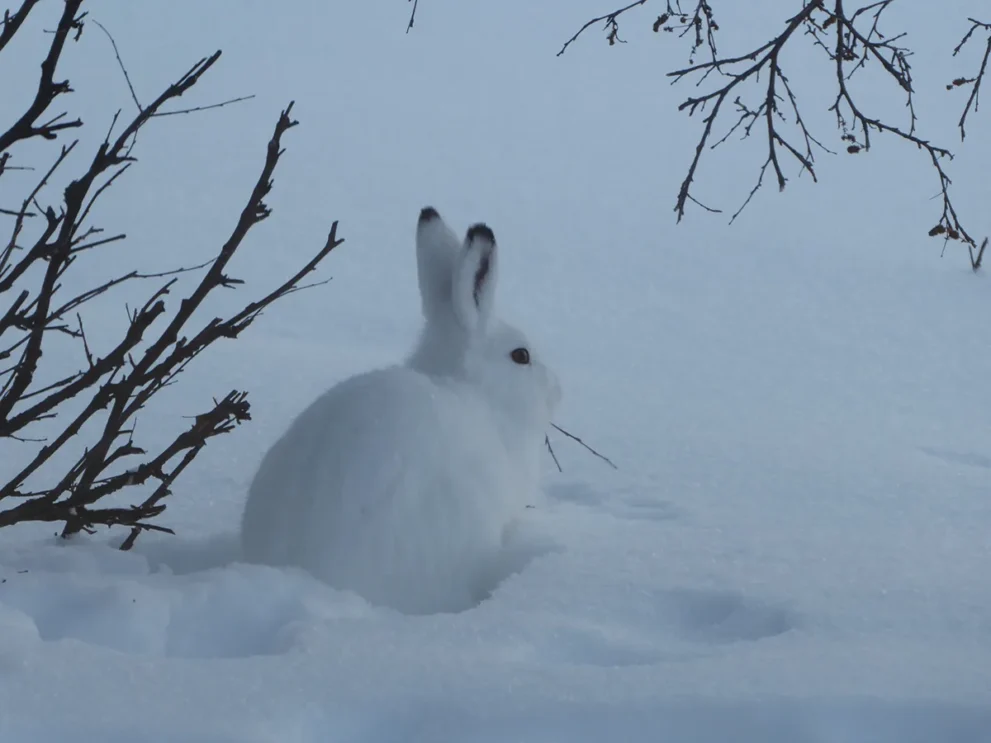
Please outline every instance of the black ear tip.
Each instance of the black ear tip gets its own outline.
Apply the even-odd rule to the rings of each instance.
[[[483,223],[476,223],[469,228],[467,232],[467,239],[469,243],[478,239],[482,239],[494,244],[495,242],[495,238],[492,229]]]
[[[418,224],[422,224],[439,218],[439,214],[436,209],[431,206],[425,206],[420,212]]]

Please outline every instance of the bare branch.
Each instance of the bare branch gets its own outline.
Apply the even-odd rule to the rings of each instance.
[[[180,331],[211,290],[238,283],[224,274],[224,268],[252,226],[270,214],[264,200],[271,188],[271,176],[282,153],[281,136],[297,123],[290,118],[292,104],[280,115],[261,173],[232,234],[214,259],[198,267],[210,267],[158,337],[133,360],[131,354],[155,319],[166,311],[162,300],[173,284],[168,283],[130,316],[130,327],[124,338],[111,352],[99,357],[90,350],[81,318],[77,315],[78,328],[59,327],[82,340],[87,367],[34,393],[18,392],[19,401],[42,395],[35,404],[17,414],[0,416],[0,436],[16,437],[20,428],[49,415],[63,402],[98,384],[88,405],[0,490],[0,498],[16,498],[20,504],[0,513],[0,526],[26,520],[63,521],[63,535],[89,530],[96,524],[124,524],[133,528],[123,547],[129,547],[140,532],[156,527],[147,522],[165,509],[159,502],[170,493],[174,481],[210,438],[228,431],[249,417],[245,393],[233,391],[154,457],[120,474],[106,476],[108,468],[124,457],[143,453],[129,434],[126,444],[117,443],[129,420],[211,343],[223,337],[235,337],[272,302],[300,288],[301,280],[342,241],[336,237],[337,223],[333,224],[324,248],[286,282],[226,320],[212,320],[190,339],[180,337]],[[43,491],[24,493],[20,486],[81,430],[82,426],[101,410],[108,410],[101,434],[57,484]],[[99,499],[129,486],[141,484],[155,478],[159,485],[142,504],[126,509],[104,509],[92,507]],[[44,315],[49,324],[91,298],[127,280],[154,276],[131,272],[87,291]],[[23,298],[8,315],[24,317]],[[1,402],[6,403],[14,387],[9,384]],[[170,463],[179,456],[180,462],[170,468]],[[77,208],[76,223],[83,216]]]
[[[4,11],[4,15],[0,29],[0,52],[4,48],[17,32],[33,8],[40,0],[23,0],[19,9],[12,14],[9,9]]]
[[[973,253],[977,243],[964,227],[951,199],[951,180],[946,168],[953,153],[918,134],[910,49],[904,45],[905,33],[888,34],[882,25],[895,0],[877,0],[848,11],[843,0],[801,0],[801,9],[786,20],[783,32],[746,53],[733,56],[719,56],[715,39],[720,27],[715,19],[711,0],[695,0],[688,11],[680,0],[667,0],[665,11],[654,20],[652,29],[691,39],[688,66],[668,73],[674,83],[690,79],[701,91],[683,101],[678,110],[701,115],[701,131],[674,205],[678,223],[683,219],[689,202],[716,213],[722,211],[704,204],[692,192],[704,153],[723,144],[737,133],[742,140],[757,132],[766,143],[766,156],[758,171],[756,181],[729,221],[734,221],[754,198],[770,173],[780,190],[788,183],[788,164],[797,165],[798,175],[806,173],[817,182],[816,153],[837,154],[815,136],[803,116],[784,65],[784,50],[799,34],[826,55],[835,72],[836,88],[832,107],[845,151],[850,154],[869,152],[873,134],[890,134],[924,152],[937,178],[943,211],[929,234],[966,243]],[[876,69],[904,93],[908,121],[901,126],[871,114],[849,88],[852,77],[868,68]],[[978,109],[980,90],[991,59],[991,23],[970,18],[970,27],[954,50],[955,57],[979,31],[988,35],[976,76],[956,78],[947,88],[970,87],[970,94],[958,124],[963,139],[969,114]],[[602,22],[609,44],[619,43],[619,17],[645,4],[645,0],[629,4],[586,22],[556,53],[560,57],[586,30]],[[763,92],[748,101],[747,89],[750,84],[759,84]],[[700,49],[706,49],[709,59],[697,63],[695,58]],[[729,118],[727,127],[718,125]]]
[[[574,441],[583,447],[595,456],[605,462],[614,469],[618,469],[618,467],[607,457],[601,454],[578,437],[559,426],[552,423],[553,428],[563,434],[568,438]]]
[[[938,179],[943,207],[939,221],[929,235],[944,235],[946,239],[960,239],[970,245],[976,244],[959,220],[949,192],[951,181],[943,166],[943,159],[952,159],[952,154],[947,149],[936,146],[915,134],[916,117],[912,103],[913,88],[907,50],[894,44],[896,37],[880,42],[863,35],[855,26],[856,18],[866,10],[875,10],[874,29],[881,13],[888,8],[893,0],[883,0],[859,11],[849,18],[845,14],[843,0],[835,0],[835,7],[830,17],[834,19],[835,31],[834,49],[831,56],[836,68],[837,94],[831,109],[835,113],[838,127],[842,130],[844,140],[848,142],[847,150],[851,155],[871,148],[871,132],[892,134],[924,151],[928,156]],[[881,62],[887,74],[905,90],[910,114],[910,124],[907,130],[865,115],[852,96],[847,83],[849,79],[848,65],[854,62],[859,66],[868,56]],[[889,55],[892,61],[887,61],[885,52]]]
[[[142,106],[138,98],[125,65],[122,60],[115,40],[103,24],[93,18],[93,21],[104,33],[110,41],[112,45],[118,64],[123,74],[132,98],[139,112],[142,110]]]
[[[23,218],[31,218],[37,216],[37,214],[33,212],[17,211],[4,208],[0,207],[0,213],[7,216],[11,216]]]
[[[85,207],[84,202],[95,180],[109,168],[122,164],[127,158],[123,152],[127,142],[164,103],[181,95],[198,82],[199,78],[219,59],[221,52],[217,51],[211,57],[202,59],[146,108],[141,110],[113,143],[106,140],[99,148],[89,168],[83,176],[69,184],[65,190],[64,209],[57,217],[51,209],[48,214],[48,229],[23,261],[0,282],[0,292],[5,291],[5,283],[12,283],[19,274],[19,269],[42,257],[48,261],[30,324],[31,330],[18,367],[0,399],[0,436],[16,432],[20,428],[11,421],[21,421],[20,426],[27,424],[22,415],[11,418],[12,408],[28,389],[33,379],[41,354],[41,347],[58,278],[73,258],[74,238],[80,227],[80,219],[87,214],[92,201]],[[94,200],[123,170],[122,169],[94,194]],[[140,340],[140,336],[132,340],[136,343]]]
[[[246,393],[234,390],[219,402],[215,401],[214,408],[206,414],[197,416],[191,428],[179,436],[155,461],[158,466],[156,474],[161,473],[159,485],[153,493],[140,505],[139,509],[149,511],[160,508],[159,502],[171,492],[170,488],[173,482],[190,463],[211,438],[229,431],[235,426],[250,419],[249,406],[246,400]],[[119,548],[123,551],[129,550],[145,526],[135,523],[131,532]],[[166,474],[162,472],[162,466],[184,450],[185,454],[179,464]],[[138,477],[143,473],[134,470],[129,476]]]
[[[570,38],[564,43],[561,49],[556,56],[561,57],[570,45],[576,41],[582,33],[592,26],[598,23],[603,22],[605,28],[608,29],[607,38],[610,46],[617,42],[624,43],[618,36],[618,18],[623,14],[636,7],[644,5],[647,0],[637,0],[628,5],[601,16],[592,19],[588,21]]]
[[[981,268],[984,253],[989,241],[989,237],[985,237],[975,255],[973,245],[968,245],[972,269],[975,273]]]
[[[951,90],[956,88],[970,86],[971,91],[958,124],[962,141],[966,136],[966,121],[971,111],[977,112],[979,105],[979,98],[981,86],[985,76],[991,56],[991,23],[982,22],[968,17],[971,26],[953,51],[953,57],[957,56],[975,33],[980,30],[988,32],[984,51],[977,75],[971,78],[957,78],[947,85],[947,89]]]
[[[690,58],[694,59],[695,52],[702,47],[707,46],[714,60],[717,54],[715,33],[720,29],[715,21],[712,8],[709,0],[695,0],[695,8],[689,12],[682,9],[680,0],[667,0],[665,12],[658,16],[651,26],[655,33],[662,30],[682,37],[691,34],[692,42]],[[556,56],[562,56],[568,48],[572,44],[588,29],[601,22],[606,32],[607,43],[611,46],[626,42],[619,37],[619,17],[625,13],[645,4],[647,0],[640,0],[588,21],[564,43]]]
[[[709,0],[698,0],[694,9],[690,14],[682,10],[680,0],[673,5],[669,0],[666,11],[654,21],[652,28],[655,33],[662,31],[675,34],[681,39],[691,33],[692,43],[689,53],[689,63],[693,63],[697,51],[705,45],[707,48],[711,59],[716,60],[718,56],[715,33],[719,30]]]
[[[782,99],[776,88],[779,79],[785,88],[792,108],[797,111],[797,102],[789,87],[779,61],[781,51],[795,32],[806,23],[818,6],[810,3],[787,21],[785,30],[781,34],[745,55],[715,59],[668,73],[675,82],[700,73],[702,83],[714,70],[722,73],[729,80],[723,86],[707,93],[689,98],[679,106],[679,110],[686,110],[690,116],[709,108],[707,115],[703,117],[703,129],[685,178],[680,186],[675,208],[678,222],[683,218],[688,201],[692,200],[691,187],[703,154],[709,146],[715,123],[725,102],[738,86],[757,76],[766,68],[768,81],[763,99],[759,106],[751,108],[744,104],[738,95],[735,100],[740,117],[729,133],[711,147],[719,146],[734,131],[742,126],[746,138],[757,121],[764,120],[768,147],[768,154],[757,182],[741,208],[732,216],[734,220],[750,201],[763,182],[763,175],[769,165],[774,171],[779,189],[783,189],[787,180],[780,165],[777,147],[782,146],[815,179],[814,160],[811,144],[815,142],[799,114],[795,120],[805,142],[805,152],[801,151],[784,137],[777,128],[777,118],[783,115],[779,104]],[[734,69],[740,65],[747,65],[741,70]]]
[[[176,479],[211,439],[250,419],[246,393],[234,390],[189,425],[165,447],[150,455],[134,440],[134,419],[159,391],[175,382],[184,369],[217,339],[237,337],[268,305],[289,294],[325,282],[301,283],[340,242],[335,221],[323,248],[285,283],[226,318],[215,318],[199,328],[188,328],[209,293],[244,283],[227,274],[227,266],[253,226],[271,214],[266,201],[283,148],[281,138],[296,122],[290,118],[292,103],[281,113],[267,147],[262,170],[228,238],[211,259],[193,267],[155,273],[128,271],[75,295],[62,293],[67,271],[84,253],[124,238],[88,221],[98,200],[132,164],[131,152],[141,129],[151,118],[223,107],[254,96],[237,97],[216,104],[166,111],[163,106],[186,93],[218,60],[221,52],[202,58],[147,106],[141,106],[113,36],[100,24],[110,41],[138,111],[128,122],[118,112],[84,172],[59,190],[61,201],[50,207],[40,203],[75,144],[61,148],[61,153],[20,206],[0,211],[14,220],[8,240],[0,244],[0,335],[4,340],[0,358],[17,361],[0,372],[0,438],[39,447],[17,460],[18,471],[0,486],[0,527],[27,521],[61,522],[63,536],[104,526],[126,525],[131,531],[122,548],[128,549],[140,533],[150,530],[171,533],[170,529],[150,522],[162,513]],[[51,117],[45,113],[54,97],[69,91],[68,83],[54,82],[55,67],[69,33],[82,31],[81,0],[64,0],[66,8],[42,66],[42,82],[30,110],[4,136],[6,145],[35,136],[50,139],[63,128],[76,125],[63,112]],[[130,280],[167,278],[141,306],[127,309],[127,328],[107,350],[91,347],[81,309],[88,302]],[[36,386],[45,339],[53,333],[78,340],[82,350],[79,367]],[[145,483],[154,487],[141,503],[127,507],[101,508],[99,499]],[[82,435],[88,436],[85,450],[52,480],[46,469],[58,452]],[[165,302],[176,288],[177,274],[206,269],[170,312]],[[4,16],[0,40],[8,40],[36,0]],[[42,440],[24,434],[29,425],[58,418],[60,426]],[[10,152],[0,150],[0,174],[9,168]],[[27,480],[45,476],[50,480],[42,486],[26,486]],[[29,241],[24,236],[29,218],[34,228]],[[68,416],[66,402],[81,399]],[[157,335],[146,338],[157,322]]]
[[[54,230],[53,222],[54,214],[44,210],[48,219],[48,227],[31,251],[16,265],[8,271],[8,263],[17,245],[17,241],[23,226],[23,222],[29,208],[36,200],[38,195],[78,143],[77,139],[67,147],[63,146],[59,156],[25,199],[7,245],[0,254],[0,294],[10,290],[23,273],[36,261],[42,257],[42,247]]]
[[[909,49],[899,44],[904,34],[887,35],[880,28],[881,20],[895,0],[880,0],[848,13],[842,0],[817,0],[805,0],[802,10],[788,20],[782,33],[744,55],[714,58],[669,73],[675,82],[694,77],[698,86],[706,82],[713,73],[720,73],[720,84],[708,91],[688,98],[678,107],[690,115],[704,112],[701,134],[676,200],[675,211],[680,223],[689,202],[698,203],[691,191],[703,153],[722,144],[735,132],[745,139],[758,127],[764,134],[768,153],[753,187],[730,221],[735,220],[755,196],[770,171],[780,191],[788,181],[781,156],[797,164],[799,173],[807,172],[816,181],[815,150],[833,153],[809,130],[782,64],[782,51],[799,31],[827,56],[835,71],[836,95],[831,107],[847,153],[854,154],[870,151],[872,133],[889,133],[925,152],[938,180],[943,206],[941,218],[930,234],[959,239],[972,246],[976,243],[961,223],[950,196],[951,181],[943,163],[953,157],[949,151],[918,135]],[[903,128],[867,114],[849,88],[850,77],[873,63],[905,93],[909,120]],[[714,126],[731,98],[738,116],[725,134],[716,139]],[[742,91],[745,83],[763,80],[763,95],[753,106],[744,102]],[[783,130],[786,125],[793,127],[799,137],[793,138]],[[702,38],[697,35],[693,53]]]
[[[224,107],[236,103],[252,99],[256,97],[253,93],[251,95],[236,97],[218,103],[194,107],[171,111],[164,111],[155,113],[153,117],[163,117],[175,115],[192,113],[202,111]]]
[[[54,78],[56,67],[63,51],[65,42],[71,30],[81,32],[83,15],[77,15],[83,0],[65,0],[63,13],[57,27],[47,56],[41,66],[41,76],[35,98],[28,109],[6,132],[0,133],[0,153],[5,152],[16,142],[38,136],[48,139],[54,139],[60,130],[82,126],[82,122],[78,119],[66,122],[48,124],[37,126],[36,122],[58,96],[72,91],[68,81],[55,82]],[[8,30],[9,17],[5,16],[4,33]],[[11,34],[17,30],[15,26]]]
[[[81,227],[86,220],[95,203],[104,192],[113,185],[114,182],[127,171],[131,164],[130,162],[124,164],[113,173],[109,179],[96,189],[96,190],[83,209],[77,220],[78,225]],[[90,235],[76,237],[76,230],[73,230],[73,250],[78,251],[76,245]]]
[[[416,13],[418,5],[418,0],[407,0],[413,3],[411,12],[406,31],[407,35],[414,25]]]
[[[545,434],[545,445],[549,452],[559,472],[564,472],[557,458],[552,445],[550,441],[549,436]]]

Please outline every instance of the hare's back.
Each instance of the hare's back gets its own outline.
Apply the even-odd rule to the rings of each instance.
[[[398,450],[402,431],[408,429],[409,421],[429,415],[428,394],[421,378],[389,369],[371,372],[352,377],[332,387],[301,412],[264,456],[251,482],[241,525],[242,540],[246,559],[276,564],[295,563],[302,543],[301,534],[329,510],[341,511],[349,490],[368,468],[374,470],[385,452]]]
[[[317,476],[317,481],[306,485],[331,485],[331,491],[351,502],[359,498],[366,511],[374,506],[374,501],[400,489],[413,498],[422,498],[420,490],[456,487],[461,478],[478,481],[480,472],[502,460],[498,439],[484,406],[469,389],[454,382],[441,381],[405,367],[392,367],[350,378],[324,395],[319,417],[323,429],[313,442],[312,467],[306,468]],[[303,426],[312,431],[317,426]]]
[[[447,593],[452,585],[463,585],[477,568],[474,561],[497,547],[506,520],[512,472],[483,410],[471,392],[454,384],[438,383],[418,372],[402,368],[373,373],[347,381],[327,401],[327,412],[335,414],[320,453],[320,474],[308,487],[314,499],[313,510],[304,526],[299,561],[335,586],[354,589],[371,599],[414,610],[422,602],[432,603],[433,592]]]

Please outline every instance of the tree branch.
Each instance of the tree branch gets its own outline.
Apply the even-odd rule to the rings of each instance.
[[[767,145],[767,155],[752,189],[730,220],[735,220],[763,185],[766,172],[771,171],[780,190],[788,183],[781,157],[784,153],[815,180],[815,149],[833,153],[809,130],[781,62],[782,52],[800,29],[827,56],[835,72],[836,94],[831,108],[847,152],[853,154],[870,151],[873,133],[889,133],[925,152],[936,174],[943,206],[939,221],[930,234],[961,240],[974,247],[974,240],[961,223],[950,195],[951,181],[943,163],[953,154],[916,134],[917,120],[909,49],[898,44],[905,34],[887,35],[879,27],[893,0],[880,0],[848,13],[843,0],[814,0],[806,0],[800,12],[788,19],[782,33],[744,55],[714,58],[668,73],[675,83],[693,77],[700,86],[714,73],[719,73],[721,82],[716,88],[688,98],[678,107],[690,115],[704,111],[701,134],[676,198],[675,211],[680,223],[689,202],[698,203],[691,191],[703,153],[718,146],[738,131],[745,140],[759,123]],[[850,90],[850,78],[873,63],[905,93],[909,118],[905,128],[866,114]],[[738,116],[722,137],[715,139],[715,125],[732,97]],[[764,91],[759,103],[749,106],[742,97],[743,83],[763,80]],[[784,131],[785,124],[794,127],[800,137],[793,141]],[[693,52],[701,42],[701,35],[697,35]],[[972,93],[976,98],[979,82]]]
[[[0,52],[7,45],[17,32],[39,0],[23,0],[22,4],[12,15],[9,9],[5,10],[1,26],[0,24]]]
[[[119,66],[122,72],[134,103],[139,112],[142,110],[142,106],[138,98],[125,65],[120,55],[116,42],[114,38],[103,24],[93,18],[93,21],[103,32],[109,40],[112,46]]]
[[[613,46],[616,42],[625,43],[618,36],[618,17],[636,7],[644,5],[647,0],[636,0],[628,5],[601,16],[589,20],[564,43],[561,49],[556,56],[561,57],[570,45],[576,41],[588,28],[598,23],[603,22],[605,28],[608,29],[607,36],[608,43]]]
[[[41,75],[35,98],[26,112],[5,132],[0,135],[0,153],[5,152],[16,142],[38,136],[48,139],[54,139],[60,130],[82,126],[82,121],[78,119],[57,123],[53,120],[40,126],[35,125],[38,119],[58,96],[72,91],[68,81],[55,82],[54,77],[58,62],[64,49],[64,44],[71,30],[75,30],[79,33],[82,29],[82,16],[76,16],[83,0],[65,0],[65,5],[47,56],[41,66]],[[25,17],[34,3],[26,11],[21,7]],[[9,28],[5,21],[4,32]]]
[[[699,164],[712,136],[715,123],[725,102],[738,86],[759,75],[762,70],[767,69],[767,86],[761,104],[754,108],[747,107],[737,95],[735,102],[741,116],[726,135],[712,146],[713,148],[724,142],[733,131],[743,127],[744,139],[750,135],[753,125],[759,120],[764,120],[768,147],[768,154],[757,182],[741,208],[733,216],[734,221],[750,201],[763,182],[763,176],[768,166],[773,167],[780,190],[784,188],[787,180],[781,168],[777,147],[782,145],[815,180],[814,159],[811,143],[819,143],[809,132],[798,111],[797,100],[789,88],[779,61],[781,51],[795,32],[807,22],[818,6],[811,3],[787,21],[785,29],[781,34],[745,55],[715,59],[668,73],[677,82],[694,75],[701,75],[699,83],[703,82],[714,72],[721,72],[728,80],[724,85],[708,93],[688,98],[678,108],[691,116],[710,107],[703,119],[703,130],[695,149],[695,153],[678,193],[675,209],[679,223],[684,216],[687,203],[692,200],[691,189]],[[782,116],[779,104],[782,99],[776,88],[779,79],[786,90],[791,105],[795,113],[795,121],[805,141],[804,153],[786,139],[777,128],[777,119]],[[741,65],[747,65],[741,70],[734,69]]]
[[[245,101],[250,100],[256,97],[253,93],[249,95],[236,97],[217,103],[193,107],[170,111],[160,111],[153,115],[156,117],[163,117],[175,115],[186,114],[214,109]]]
[[[232,391],[180,432],[167,446],[150,455],[134,441],[134,418],[162,388],[169,386],[196,357],[218,339],[237,337],[269,304],[305,287],[300,283],[339,243],[334,222],[324,247],[287,281],[227,318],[215,318],[192,332],[186,329],[210,292],[244,283],[227,274],[227,266],[253,226],[270,215],[267,199],[274,171],[283,152],[282,136],[297,123],[291,118],[292,102],[280,115],[267,146],[261,172],[228,238],[211,259],[195,267],[157,273],[130,270],[88,289],[63,296],[61,289],[68,270],[82,254],[123,238],[89,222],[97,201],[135,161],[131,154],[139,131],[154,117],[222,107],[252,96],[167,112],[162,107],[191,89],[221,56],[219,51],[198,61],[146,107],[140,103],[113,37],[101,24],[112,45],[138,110],[123,127],[119,111],[85,171],[61,190],[61,203],[45,207],[39,201],[76,145],[66,146],[17,209],[5,209],[14,223],[0,259],[0,335],[4,341],[0,359],[13,358],[18,362],[0,372],[0,440],[41,445],[18,461],[18,471],[0,486],[0,527],[27,521],[62,521],[64,537],[99,526],[126,525],[132,531],[122,547],[128,549],[140,533],[149,530],[172,532],[149,521],[160,515],[177,478],[211,438],[228,432],[250,418],[246,392]],[[168,278],[141,306],[128,310],[127,328],[107,351],[91,348],[80,308],[125,282]],[[41,91],[30,109],[6,135],[9,144],[31,136],[48,136],[64,125],[64,114],[37,125],[50,101],[44,94],[70,29],[81,30],[80,0],[65,0],[67,10],[46,54]],[[81,343],[81,367],[34,386],[46,340],[53,331]],[[142,484],[154,486],[136,506],[99,508],[99,500]],[[86,435],[86,449],[53,480],[46,471],[59,451]],[[197,269],[206,269],[170,313],[165,303],[177,286],[177,275]],[[30,425],[61,418],[73,400],[80,401],[46,440],[22,434]],[[17,14],[5,16],[0,38],[8,39],[31,7],[25,4]],[[9,151],[0,152],[0,171],[8,167]],[[53,83],[57,95],[68,91],[68,83]],[[48,479],[48,483],[28,486],[28,479]],[[145,338],[157,322],[158,335]]]
[[[947,85],[948,90],[960,87],[970,86],[970,94],[958,124],[962,141],[966,136],[966,122],[971,111],[977,112],[979,105],[979,98],[981,86],[985,76],[991,56],[991,23],[982,22],[968,17],[971,26],[953,51],[953,56],[956,57],[976,32],[982,30],[988,33],[980,66],[977,75],[971,78],[957,78]]]
[[[416,13],[418,5],[418,0],[407,0],[413,3],[412,8],[407,27],[406,31],[407,35],[414,25]]]

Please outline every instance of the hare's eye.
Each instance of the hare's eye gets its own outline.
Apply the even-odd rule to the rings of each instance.
[[[522,365],[528,365],[530,362],[530,355],[528,349],[524,347],[520,347],[513,350],[510,355],[512,360],[517,364]]]

